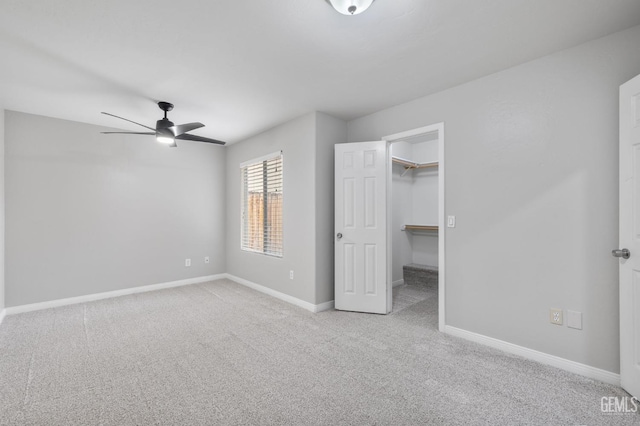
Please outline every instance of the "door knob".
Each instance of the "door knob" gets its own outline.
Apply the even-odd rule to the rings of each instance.
[[[343,235],[341,234],[343,233],[337,233],[337,239],[341,239]]]
[[[616,249],[612,250],[612,255],[615,257],[626,259],[629,259],[630,257],[630,252],[628,249],[624,248],[622,249]]]

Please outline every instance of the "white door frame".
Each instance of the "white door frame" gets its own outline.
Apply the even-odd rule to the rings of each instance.
[[[382,140],[387,141],[387,151],[389,151],[389,145],[394,142],[407,138],[430,133],[437,133],[438,137],[438,152],[439,158],[438,181],[439,203],[438,224],[439,228],[438,233],[438,315],[439,319],[438,326],[440,332],[444,332],[445,326],[445,290],[446,286],[445,275],[445,240],[446,232],[445,207],[445,164],[444,129],[444,122],[440,122],[435,124],[398,133],[383,137]],[[390,289],[392,286],[392,214],[391,210],[392,206],[392,193],[391,189],[392,181],[392,167],[391,156],[388,154],[387,178],[387,284]],[[388,296],[391,297],[391,291]]]

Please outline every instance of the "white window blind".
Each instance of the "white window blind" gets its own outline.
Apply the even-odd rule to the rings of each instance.
[[[279,257],[283,256],[283,223],[282,219],[283,201],[283,159],[281,151],[255,160],[249,161],[241,164],[242,184],[242,205],[241,246],[242,250],[256,252]]]

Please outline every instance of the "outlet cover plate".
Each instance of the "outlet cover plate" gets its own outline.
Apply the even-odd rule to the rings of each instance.
[[[563,323],[563,313],[562,309],[551,308],[549,312],[550,314],[550,322],[553,324],[558,325],[562,325]]]

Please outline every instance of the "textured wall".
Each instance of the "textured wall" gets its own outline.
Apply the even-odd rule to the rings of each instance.
[[[315,112],[286,123],[241,142],[236,143],[227,147],[227,170],[226,175],[227,195],[226,199],[227,219],[227,272],[236,276],[311,303],[315,303],[315,178],[314,154],[315,144]],[[284,245],[282,258],[244,251],[240,250],[241,198],[241,184],[240,163],[280,150],[283,152],[283,203],[283,219]],[[294,270],[294,280],[289,279],[289,270]]]
[[[193,142],[181,142],[176,150],[161,146],[150,137],[111,135],[100,135],[103,127],[8,111],[6,118],[6,305],[13,306],[178,280],[225,272],[225,213],[223,205],[225,194],[225,152],[223,147]],[[185,257],[193,259],[191,268],[184,267]],[[211,257],[211,263],[204,264],[204,256]]]
[[[334,286],[334,248],[333,237],[334,197],[333,180],[334,144],[346,142],[347,130],[345,122],[322,113],[311,113],[295,119],[241,142],[231,145],[227,149],[227,269],[229,273],[313,304],[319,304],[333,300]],[[240,250],[240,163],[279,150],[283,150],[284,196],[284,253],[282,259]],[[294,280],[289,279],[290,270],[294,270]]]
[[[315,161],[316,197],[315,201],[316,215],[316,304],[334,300],[334,248],[335,244],[334,213],[334,184],[335,144],[347,142],[347,125],[344,121],[322,113],[316,113],[316,152]]]
[[[5,153],[5,111],[0,108],[0,314],[5,306],[5,222]]]
[[[348,125],[349,141],[369,140],[439,122],[445,122],[446,186],[446,214],[457,216],[456,229],[446,229],[446,322],[450,325],[614,372],[619,372],[618,305],[618,262],[610,256],[610,250],[618,245],[618,86],[640,73],[640,25],[631,29],[544,57],[460,86],[351,121]],[[583,331],[550,325],[548,317],[551,306],[583,312]]]

